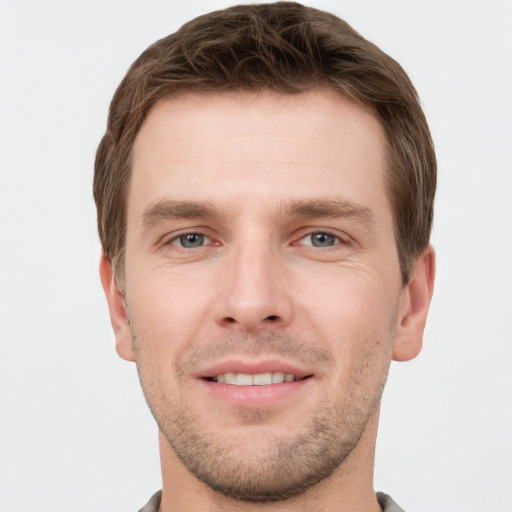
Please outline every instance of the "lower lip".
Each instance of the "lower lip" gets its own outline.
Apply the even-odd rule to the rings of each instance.
[[[298,399],[304,390],[311,384],[312,378],[307,378],[292,382],[258,386],[240,386],[220,383],[204,380],[201,381],[206,387],[208,391],[215,399],[227,402],[234,407],[243,408],[255,408],[268,407],[276,404],[282,401],[293,399]]]

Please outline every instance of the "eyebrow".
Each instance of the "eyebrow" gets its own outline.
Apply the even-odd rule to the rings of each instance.
[[[344,199],[327,199],[325,200],[294,200],[286,202],[282,205],[282,212],[286,215],[297,217],[312,218],[318,217],[331,218],[353,218],[368,223],[374,223],[374,216],[371,210],[366,207]]]
[[[286,216],[304,218],[353,218],[371,224],[375,219],[370,209],[347,200],[341,199],[327,199],[325,200],[292,200],[281,203],[280,213]],[[149,206],[142,215],[142,223],[146,230],[163,221],[179,219],[208,218],[215,218],[221,216],[221,212],[211,203],[207,202],[185,201],[166,199],[157,202]]]
[[[162,221],[177,219],[186,219],[212,217],[216,217],[220,214],[211,203],[205,202],[177,201],[178,200],[161,200],[150,206],[145,210],[142,216],[142,223],[145,228],[149,228]]]

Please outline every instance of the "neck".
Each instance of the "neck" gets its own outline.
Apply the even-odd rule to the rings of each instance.
[[[373,487],[373,473],[378,417],[378,410],[370,420],[358,444],[331,476],[323,480],[298,496],[286,500],[268,503],[247,503],[223,495],[213,490],[190,473],[178,458],[164,435],[160,431],[159,438],[163,484],[162,499],[159,512],[264,512],[268,511],[293,512],[351,512],[355,511],[374,512],[381,512]]]

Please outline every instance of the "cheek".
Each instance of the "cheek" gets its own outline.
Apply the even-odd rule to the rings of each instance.
[[[127,300],[133,315],[132,320],[139,336],[150,334],[155,335],[159,334],[170,341],[174,340],[182,334],[198,328],[200,319],[211,302],[210,298],[212,286],[191,274],[172,272],[172,269],[157,269],[142,274],[132,282],[127,281]]]
[[[324,282],[322,287],[310,287],[301,305],[301,316],[312,326],[313,334],[320,342],[324,340],[332,352],[337,365],[345,368],[351,361],[362,359],[369,361],[391,357],[392,343],[398,296],[389,293],[389,287],[375,276],[367,272],[357,272],[348,270],[338,272],[335,279]]]
[[[154,409],[162,402],[172,402],[178,408],[181,401],[180,381],[176,366],[179,356],[193,340],[197,339],[198,320],[197,299],[192,300],[193,293],[188,286],[181,290],[177,290],[174,284],[169,284],[168,280],[156,273],[152,275],[146,274],[137,279],[127,283],[127,301],[132,331],[135,338],[135,358],[145,396]],[[158,413],[165,414],[165,410]]]

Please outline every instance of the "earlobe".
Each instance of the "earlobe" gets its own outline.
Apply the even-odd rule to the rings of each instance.
[[[108,303],[110,317],[116,340],[116,350],[119,356],[128,361],[135,361],[134,357],[131,332],[123,294],[121,293],[113,275],[112,265],[104,253],[102,253],[99,270],[103,289]]]
[[[397,320],[397,333],[394,346],[393,359],[397,361],[407,361],[416,357],[421,350],[423,341],[423,334],[433,291],[435,275],[435,253],[433,247],[429,245],[414,261],[409,282],[402,291]]]

